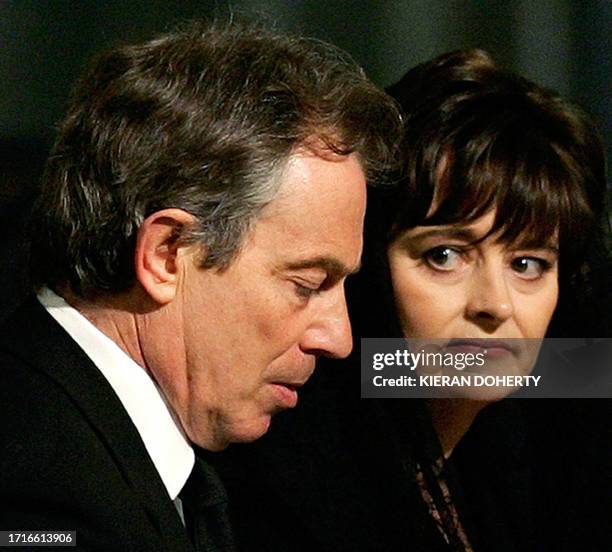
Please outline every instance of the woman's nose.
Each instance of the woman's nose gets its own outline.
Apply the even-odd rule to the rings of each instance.
[[[510,290],[504,275],[503,266],[496,267],[494,263],[483,262],[473,269],[466,305],[466,317],[490,331],[495,329],[513,315],[514,311]]]

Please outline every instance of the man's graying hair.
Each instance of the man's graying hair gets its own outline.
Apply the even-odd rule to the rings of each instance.
[[[116,47],[98,58],[78,83],[46,167],[41,194],[34,211],[32,234],[32,268],[36,285],[69,285],[74,293],[84,296],[102,291],[118,292],[129,288],[134,280],[133,257],[137,232],[146,217],[165,208],[180,208],[192,214],[198,220],[194,228],[182,229],[179,239],[203,245],[202,266],[225,268],[239,249],[248,228],[262,208],[275,197],[286,162],[298,146],[313,139],[328,151],[345,155],[356,151],[370,181],[393,163],[401,126],[396,104],[370,82],[356,64],[343,51],[321,41],[272,32],[250,24],[207,25],[195,23],[141,45]]]

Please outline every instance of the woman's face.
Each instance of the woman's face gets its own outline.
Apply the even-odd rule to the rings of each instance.
[[[495,234],[477,243],[492,227],[496,211],[492,211],[472,223],[443,226],[421,226],[410,229],[396,239],[387,250],[396,303],[404,334],[408,338],[436,338],[443,339],[472,338],[540,338],[544,336],[558,299],[558,245],[555,235],[545,247],[520,247],[497,242]]]

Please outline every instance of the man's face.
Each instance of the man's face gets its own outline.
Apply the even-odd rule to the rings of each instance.
[[[272,414],[297,404],[297,390],[312,374],[317,356],[345,357],[351,350],[352,342],[343,286],[346,276],[357,269],[360,261],[365,200],[365,177],[357,156],[318,156],[304,149],[293,155],[284,173],[277,197],[261,213],[238,255],[226,270],[197,268],[197,251],[187,259],[173,309],[174,328],[166,328],[174,335],[165,342],[164,361],[168,368],[154,375],[165,392],[189,438],[204,448],[218,450],[233,442],[254,440],[267,432]]]

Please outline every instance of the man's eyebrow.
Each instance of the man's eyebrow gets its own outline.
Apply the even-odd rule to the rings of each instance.
[[[325,271],[329,277],[336,278],[342,278],[351,274],[358,272],[361,266],[361,260],[356,267],[349,267],[334,257],[322,256],[319,256],[287,263],[284,267],[289,270],[320,269]]]

